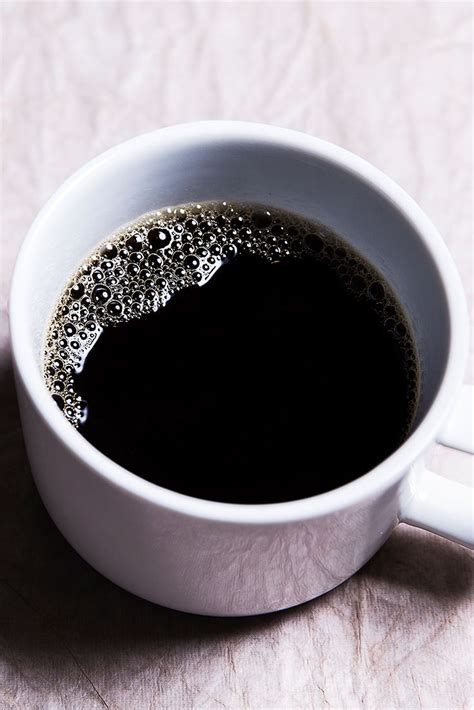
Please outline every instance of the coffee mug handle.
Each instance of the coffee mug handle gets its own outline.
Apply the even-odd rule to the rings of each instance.
[[[408,485],[403,497],[399,518],[402,522],[422,528],[474,549],[474,517],[473,490],[465,485],[449,480],[428,470],[421,464],[415,464],[408,478]],[[438,443],[470,453],[474,453],[473,418],[472,414],[474,391],[474,387],[470,385],[463,385],[460,398],[448,422],[437,438]]]

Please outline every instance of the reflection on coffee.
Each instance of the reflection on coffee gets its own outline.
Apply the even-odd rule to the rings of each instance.
[[[159,485],[195,497],[234,503],[273,503],[303,498],[334,489],[364,474],[389,456],[408,436],[416,412],[419,390],[419,366],[412,332],[400,304],[382,275],[328,227],[261,204],[210,203],[182,205],[147,214],[113,234],[81,264],[57,302],[47,333],[44,352],[44,380],[65,417],[95,447],[128,470]]]

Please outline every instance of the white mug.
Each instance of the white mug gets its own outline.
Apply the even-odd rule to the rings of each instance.
[[[462,387],[467,351],[468,319],[461,283],[447,248],[435,228],[411,198],[385,175],[360,158],[340,148],[304,134],[263,125],[228,122],[205,122],[161,129],[116,146],[83,167],[56,192],[34,222],[21,249],[14,274],[10,304],[11,333],[16,379],[26,446],[35,480],[45,505],[60,531],[85,560],[115,583],[141,597],[177,610],[212,615],[251,615],[290,607],[322,594],[349,578],[376,552],[401,520],[473,547],[472,501],[469,489],[427,471],[422,463],[427,448],[435,441],[472,452],[473,446],[468,409],[470,392]],[[373,470],[348,484],[321,495],[285,503],[258,505],[228,504],[197,499],[162,488],[123,469],[92,446],[68,423],[53,401],[43,381],[41,366],[42,341],[51,311],[62,288],[84,257],[112,231],[143,213],[169,204],[209,200],[249,200],[281,207],[328,224],[376,265],[393,287],[412,322],[422,363],[422,393],[414,430],[403,445]]]

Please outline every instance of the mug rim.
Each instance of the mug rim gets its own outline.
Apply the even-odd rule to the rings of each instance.
[[[230,523],[263,524],[288,523],[321,516],[349,507],[384,490],[401,478],[434,440],[462,382],[467,354],[468,322],[467,307],[460,278],[451,255],[440,234],[419,206],[398,184],[368,162],[349,151],[331,143],[298,131],[264,124],[235,121],[204,121],[174,125],[146,133],[116,145],[88,162],[63,183],[43,207],[30,227],[18,253],[12,280],[9,309],[12,352],[16,372],[43,421],[68,451],[96,474],[107,479],[109,483],[149,503],[189,516]],[[27,272],[29,246],[46,227],[50,213],[66,195],[104,163],[154,144],[180,143],[184,138],[198,140],[226,139],[252,141],[300,151],[313,158],[322,158],[351,173],[391,202],[410,224],[424,244],[436,267],[448,306],[450,330],[447,362],[440,386],[426,415],[408,439],[386,459],[365,474],[342,486],[322,494],[287,502],[251,505],[225,503],[196,498],[175,492],[143,479],[114,462],[89,443],[64,417],[50,396],[31,348],[26,321],[22,314],[28,307],[22,288],[23,275]]]

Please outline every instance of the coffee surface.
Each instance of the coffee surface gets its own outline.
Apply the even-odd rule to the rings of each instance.
[[[334,489],[366,473],[393,452],[409,434],[418,401],[419,371],[415,345],[404,312],[384,278],[340,237],[323,225],[263,205],[207,203],[184,205],[147,214],[116,233],[82,263],[57,304],[45,341],[44,369],[47,386],[68,420],[99,450],[129,470],[161,486],[196,497],[234,503],[271,503],[303,498]]]

